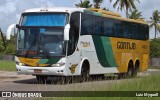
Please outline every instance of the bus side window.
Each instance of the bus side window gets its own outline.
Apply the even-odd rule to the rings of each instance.
[[[83,14],[82,12],[81,26],[81,35],[90,35],[92,32],[92,16],[88,14]]]
[[[25,29],[21,30],[20,31],[18,43],[18,47],[22,49],[25,48],[26,48],[25,42],[26,40],[25,30],[26,31]]]
[[[104,19],[103,23],[104,21],[104,30],[103,28],[104,32],[104,35],[107,36],[113,36],[113,24],[114,26],[113,20],[105,18]]]
[[[137,24],[137,34],[136,39],[138,39],[139,41],[140,37],[140,24]]]
[[[79,33],[80,19],[80,13],[79,12],[75,12],[73,13],[72,13],[70,21],[70,26],[71,26],[69,34],[70,40],[69,38],[68,45],[68,55],[69,55],[73,54],[77,46],[78,41],[79,37]]]
[[[101,17],[94,16],[93,19],[92,23],[93,22],[92,26],[93,24],[93,35],[101,35],[102,31],[102,22],[101,24],[102,20],[101,22]]]
[[[149,37],[149,26],[145,25],[144,28],[145,32],[144,30],[144,40],[147,40]]]
[[[123,29],[124,35],[123,33],[124,37],[125,38],[131,38],[130,27],[129,25],[131,25],[127,22],[123,22]]]
[[[144,31],[145,33],[144,25],[140,25],[140,39],[143,40],[144,40]]]
[[[122,22],[120,21],[115,21],[114,24],[114,36],[117,37],[122,37],[123,33],[122,35]]]
[[[132,26],[131,25],[132,29],[132,38],[135,39],[139,39],[139,28],[138,24],[131,24]]]

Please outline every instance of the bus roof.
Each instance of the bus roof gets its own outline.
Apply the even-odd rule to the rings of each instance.
[[[35,12],[69,12],[69,13],[77,11],[83,12],[84,10],[85,9],[87,8],[76,8],[64,7],[48,7],[50,8],[47,7],[45,8],[36,8],[25,10],[24,13]]]
[[[40,12],[66,12],[70,13],[75,12],[77,11],[91,14],[97,16],[101,16],[109,18],[111,18],[115,19],[129,22],[133,22],[143,24],[147,24],[147,22],[146,22],[142,19],[136,19],[138,20],[132,19],[121,17],[121,15],[117,13],[109,11],[107,11],[100,9],[88,8],[90,9],[84,8],[78,8],[62,7],[49,7],[51,8],[45,7],[47,8],[36,8],[25,10],[24,13]]]
[[[121,15],[117,13],[110,11],[102,10],[102,9],[88,8],[90,9],[86,9],[95,13],[92,14],[105,17],[119,20],[123,21],[132,22],[143,24],[146,24],[147,26],[147,22],[143,19],[135,19],[137,20],[133,19],[132,19],[121,17]]]

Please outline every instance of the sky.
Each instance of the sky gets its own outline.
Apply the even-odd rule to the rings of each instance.
[[[80,0],[0,0],[0,26],[4,34],[5,33],[6,33],[8,26],[12,24],[17,24],[19,21],[21,14],[24,10],[32,8],[45,7],[75,7],[75,4],[80,2]],[[142,12],[143,17],[148,21],[149,21],[151,16],[152,16],[152,12],[157,9],[158,10],[160,11],[160,0],[140,0],[140,3],[138,3],[136,2],[137,9],[141,12]],[[117,12],[121,14],[121,15],[125,17],[125,15],[124,11],[121,11],[113,8],[113,3],[108,2],[111,0],[104,0],[104,1],[101,6],[101,7],[105,7],[109,9],[111,11]],[[153,38],[154,36],[154,31],[155,30],[151,29],[150,34],[150,38]],[[158,36],[160,37],[160,32]],[[90,0],[91,2],[92,4],[92,0]]]

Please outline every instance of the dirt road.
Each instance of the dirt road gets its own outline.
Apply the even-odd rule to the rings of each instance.
[[[48,80],[46,84],[38,84],[36,80],[35,76],[27,75],[17,75],[16,72],[10,72],[0,71],[0,91],[94,91],[100,87],[104,85],[109,87],[110,86],[114,83],[131,80],[132,79],[120,79],[122,80],[105,79],[101,81],[96,81],[80,83],[74,83],[62,85],[58,84],[53,84],[51,80]],[[139,78],[143,77],[147,75],[149,75],[156,72],[160,72],[159,70],[148,70],[147,72],[139,73],[137,78]]]

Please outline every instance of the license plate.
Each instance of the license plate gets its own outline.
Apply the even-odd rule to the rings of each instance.
[[[38,73],[38,74],[42,73],[42,70],[40,69],[34,69],[34,73]]]

